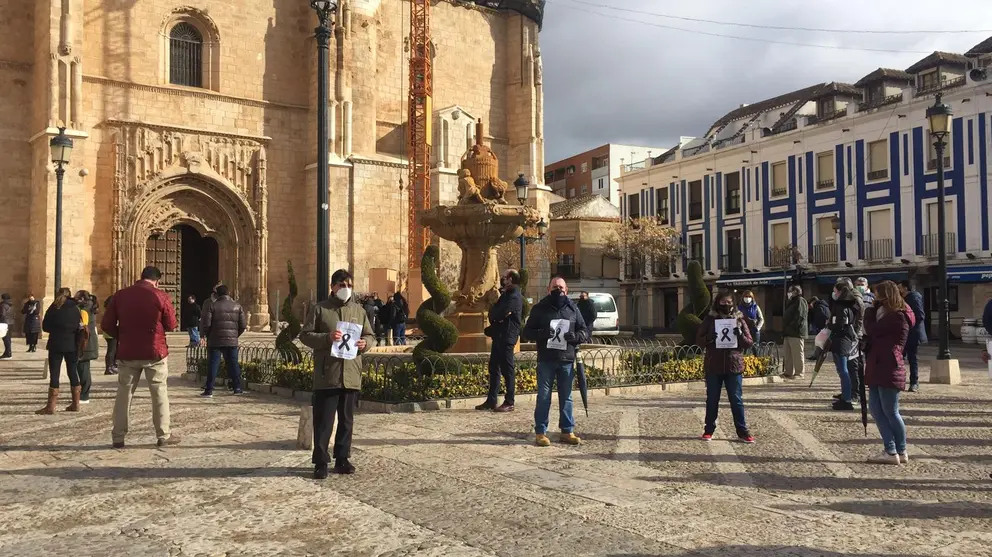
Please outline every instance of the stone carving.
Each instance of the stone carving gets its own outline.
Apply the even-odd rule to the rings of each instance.
[[[535,86],[541,86],[543,83],[543,63],[539,46],[534,48],[534,82]]]
[[[509,185],[498,177],[499,162],[494,152],[488,147],[482,144],[484,129],[480,118],[476,125],[476,142],[462,160],[461,168],[468,171],[482,198],[500,204],[506,204],[505,194]],[[459,187],[460,191],[462,187],[460,179]],[[463,176],[460,171],[459,176]]]
[[[471,170],[463,168],[458,173],[459,177],[458,188],[459,198],[458,196],[459,205],[478,204],[486,203],[487,201],[481,194],[481,192],[471,175]]]

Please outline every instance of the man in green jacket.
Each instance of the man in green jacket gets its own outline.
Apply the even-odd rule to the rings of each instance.
[[[313,350],[313,416],[314,444],[312,460],[315,466],[314,479],[327,478],[331,455],[328,449],[336,415],[339,422],[332,453],[335,461],[334,473],[353,474],[356,468],[349,462],[353,430],[354,411],[357,406],[361,386],[362,366],[362,354],[374,345],[374,333],[364,308],[353,297],[353,277],[348,271],[341,269],[332,274],[331,297],[310,308],[299,339]],[[354,340],[348,330],[361,328],[361,337]],[[349,342],[358,349],[355,354]],[[353,352],[349,357],[349,348]]]
[[[783,348],[784,354],[783,377],[789,379],[798,379],[804,376],[804,346],[808,328],[808,305],[802,296],[801,286],[795,285],[788,290],[788,301],[784,311],[784,322],[783,331],[784,343]]]

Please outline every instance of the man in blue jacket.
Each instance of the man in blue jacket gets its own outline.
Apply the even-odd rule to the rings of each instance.
[[[489,389],[487,399],[484,403],[476,407],[476,410],[491,410],[497,412],[510,412],[514,410],[515,379],[514,349],[519,337],[522,318],[523,300],[520,290],[520,273],[512,269],[507,271],[502,280],[503,290],[498,300],[489,311],[489,324],[485,331],[492,340],[491,353],[489,363]],[[496,406],[501,375],[506,382],[506,392],[503,404]]]
[[[924,319],[925,315],[922,295],[913,289],[908,280],[902,280],[899,285],[900,293],[915,316],[915,324],[910,331],[904,350],[904,356],[910,366],[910,382],[909,391],[916,393],[919,389],[919,378],[918,349],[921,344],[926,344],[928,340],[926,334],[924,326]]]
[[[550,282],[547,295],[531,311],[522,334],[524,338],[537,342],[537,379],[538,383],[537,404],[535,411],[535,443],[542,448],[551,445],[547,432],[551,402],[551,386],[556,380],[558,389],[560,442],[577,446],[582,440],[573,433],[575,423],[573,414],[572,389],[575,372],[576,349],[578,345],[589,340],[589,331],[578,308],[567,296],[567,285],[563,278],[555,277]]]

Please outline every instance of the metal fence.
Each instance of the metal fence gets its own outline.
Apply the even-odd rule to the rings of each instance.
[[[363,357],[362,399],[387,403],[420,402],[431,400],[485,396],[488,388],[488,354],[470,355],[449,355],[416,363],[409,353],[385,353],[366,353]],[[577,356],[585,368],[589,388],[619,387],[684,382],[704,379],[703,350],[697,346],[687,346],[668,341],[619,337],[596,337],[596,344],[581,345]],[[276,349],[273,344],[245,343],[239,349],[238,359],[243,381],[308,392],[312,387],[313,355],[309,349],[298,345],[293,349]],[[745,377],[776,375],[782,370],[779,349],[773,342],[752,346],[745,354]],[[537,391],[536,351],[524,351],[516,354],[516,393],[533,393]],[[204,378],[208,370],[208,353],[205,347],[187,347],[187,372]],[[226,366],[222,361],[219,378],[227,377]]]

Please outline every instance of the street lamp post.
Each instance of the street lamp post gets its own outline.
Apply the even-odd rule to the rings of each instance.
[[[54,286],[56,295],[61,288],[62,269],[63,199],[63,184],[65,171],[64,166],[68,164],[74,142],[65,133],[65,127],[59,127],[59,133],[50,140],[51,159],[55,166],[57,183],[56,200],[56,216]]]
[[[518,201],[521,206],[525,206],[528,199],[529,181],[525,178],[524,173],[519,173],[518,178],[513,182],[516,189],[516,193]],[[520,270],[525,270],[526,234],[522,231],[519,237],[520,253]]]
[[[937,360],[951,360],[951,355],[949,349],[949,311],[946,242],[946,228],[944,170],[943,156],[946,146],[945,139],[951,130],[952,120],[952,112],[949,106],[941,102],[941,93],[937,93],[934,105],[927,109],[926,113],[929,123],[931,135],[935,141],[938,190],[938,271],[939,327],[939,343]]]
[[[328,68],[331,15],[337,10],[337,0],[310,0],[310,5],[317,14],[319,24],[315,29],[315,36],[317,43],[317,121],[317,241],[316,282],[317,303],[328,299],[330,286],[329,253],[329,170],[328,147],[329,140],[328,119]]]

